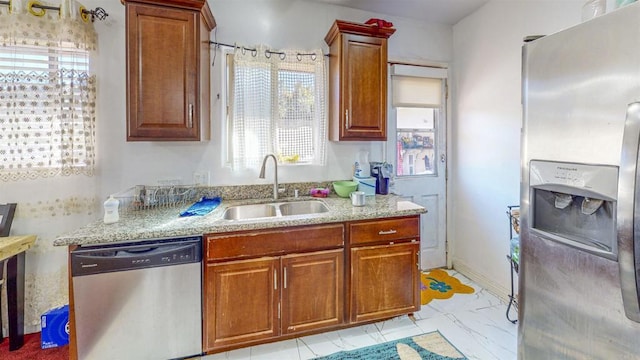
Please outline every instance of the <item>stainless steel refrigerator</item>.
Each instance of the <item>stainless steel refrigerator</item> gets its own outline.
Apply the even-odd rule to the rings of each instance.
[[[523,117],[522,140],[521,227],[519,297],[518,359],[640,359],[640,181],[638,144],[640,136],[640,4],[636,3],[564,30],[527,43],[523,47]]]

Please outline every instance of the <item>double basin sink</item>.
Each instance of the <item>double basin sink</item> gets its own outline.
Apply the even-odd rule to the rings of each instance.
[[[232,206],[226,209],[222,215],[222,219],[229,220],[242,220],[263,218],[315,214],[324,213],[329,211],[328,207],[322,201],[316,200],[307,200],[305,201],[282,202],[276,203],[254,204]]]

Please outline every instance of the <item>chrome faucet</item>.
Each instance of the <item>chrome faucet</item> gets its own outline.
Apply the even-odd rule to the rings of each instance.
[[[274,176],[273,195],[273,199],[276,200],[278,199],[278,194],[279,190],[278,185],[278,170],[277,161],[276,157],[272,154],[268,154],[264,157],[259,177],[259,178],[264,179],[265,177],[265,173],[266,163],[269,157],[273,158],[274,162]]]

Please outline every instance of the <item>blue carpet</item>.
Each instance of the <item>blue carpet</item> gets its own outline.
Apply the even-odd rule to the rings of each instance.
[[[424,334],[357,349],[338,352],[327,356],[315,358],[318,360],[387,360],[396,359],[400,360],[407,359],[438,360],[453,360],[468,359],[437,331],[433,332]]]

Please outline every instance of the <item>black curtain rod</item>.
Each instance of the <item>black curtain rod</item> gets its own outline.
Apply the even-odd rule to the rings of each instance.
[[[99,20],[104,20],[109,15],[102,7],[98,7],[93,10],[82,9],[82,13],[85,14],[91,15],[91,21],[94,22],[96,17]],[[38,4],[32,4],[30,7],[45,10],[51,10],[60,11],[61,7],[57,7]],[[5,5],[10,6],[12,2],[8,1],[0,1],[0,5]]]
[[[234,45],[213,41],[210,41],[210,45],[211,44],[218,46],[222,46],[232,48],[239,48],[243,50],[254,52],[254,56],[257,55],[257,48],[249,48],[242,46],[241,47]],[[265,56],[269,58],[272,54],[278,54],[283,61],[286,55],[284,52],[273,51],[269,50],[265,50]],[[313,53],[297,53],[296,56],[300,61],[302,56],[311,56],[314,61],[317,54]],[[328,58],[329,54],[323,54],[325,56]]]

